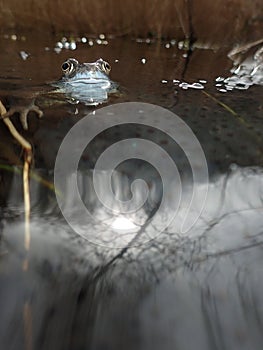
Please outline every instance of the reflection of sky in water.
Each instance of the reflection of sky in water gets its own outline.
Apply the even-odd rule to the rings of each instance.
[[[127,230],[131,230],[136,228],[136,226],[132,221],[125,217],[120,217],[122,216],[118,217],[113,221],[112,226],[113,229],[126,231]]]
[[[262,193],[263,189],[262,169],[258,168],[245,168],[233,167],[228,173],[218,176],[216,180],[211,181],[205,208],[198,222],[188,232],[182,233],[181,229],[185,202],[183,198],[193,191],[191,184],[184,183],[182,199],[178,212],[173,221],[163,233],[158,236],[158,228],[147,224],[150,215],[158,215],[158,204],[162,199],[161,180],[153,177],[149,181],[149,197],[140,210],[133,213],[123,214],[122,202],[114,202],[113,212],[101,205],[92,186],[93,175],[92,171],[79,172],[78,177],[79,190],[82,198],[92,217],[88,225],[84,224],[85,220],[79,215],[77,194],[72,191],[71,179],[69,177],[64,195],[64,211],[70,212],[73,220],[78,226],[84,237],[94,243],[115,247],[127,245],[134,239],[141,228],[146,231],[139,237],[137,249],[152,237],[157,245],[168,245],[188,239],[193,240],[206,238],[206,249],[199,254],[216,254],[223,251],[233,249],[239,249],[252,243],[262,243],[263,213]],[[128,193],[131,183],[127,175],[117,172],[113,172],[114,193]],[[21,185],[20,179],[16,178],[8,200],[8,207],[18,212],[17,203],[17,194]],[[36,218],[34,210],[39,204],[38,187],[36,183],[32,190],[32,215]],[[98,174],[101,189],[110,196],[112,195],[107,188],[107,181],[105,181],[105,170]],[[161,228],[166,219],[165,211],[158,219]],[[140,201],[142,194],[136,188],[134,194],[136,200]],[[195,207],[194,204],[188,216],[194,215]],[[177,183],[170,183],[171,192]],[[166,214],[171,208],[168,201]],[[197,197],[196,208],[201,199]],[[202,189],[203,184],[198,184],[198,188]]]
[[[2,251],[1,262],[2,270],[9,272],[3,275],[2,289],[6,298],[1,308],[1,328],[8,334],[7,330],[20,315],[26,294],[36,296],[32,301],[36,316],[42,321],[51,306],[58,307],[62,310],[51,315],[48,320],[56,330],[61,326],[72,325],[72,314],[76,315],[76,300],[81,291],[89,291],[80,304],[80,312],[85,328],[90,318],[90,305],[95,309],[92,317],[94,337],[96,344],[105,339],[119,339],[119,319],[124,330],[134,328],[142,345],[139,349],[159,350],[162,340],[166,341],[162,349],[172,349],[179,344],[181,348],[211,350],[210,336],[215,338],[215,348],[237,350],[244,343],[244,349],[262,349],[262,291],[263,195],[263,185],[262,168],[233,168],[211,181],[206,207],[197,225],[185,234],[180,234],[180,213],[172,225],[148,245],[144,244],[130,248],[128,243],[135,237],[106,227],[101,223],[91,223],[81,229],[91,240],[86,242],[74,233],[51,205],[43,210],[46,189],[41,193],[42,185],[31,180],[32,193],[30,268],[21,278],[21,257],[24,253],[23,195],[20,176],[15,177],[7,204],[10,220],[6,219],[3,229],[4,245],[8,252]],[[79,173],[82,194],[90,208],[103,220],[102,210],[90,188],[92,175],[90,171]],[[64,195],[66,206],[78,224],[82,226],[82,219],[79,215],[70,181]],[[125,228],[133,222],[132,214],[128,217],[116,213],[111,217],[114,228]],[[104,243],[127,243],[127,249],[110,249],[108,245],[91,245],[94,235]],[[128,187],[129,183],[126,177],[115,172],[115,190]],[[149,206],[154,206],[162,191],[150,191]],[[34,333],[42,332],[43,322],[35,324]],[[98,175],[101,186],[106,186],[104,173]],[[12,210],[16,216],[15,220],[11,215]],[[146,207],[144,221],[148,215]],[[138,325],[131,322],[136,318]],[[88,310],[88,317],[83,311]],[[18,195],[21,201],[18,205]],[[20,209],[21,216],[17,217]]]

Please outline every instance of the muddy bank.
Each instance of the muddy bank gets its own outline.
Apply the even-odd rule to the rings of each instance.
[[[8,30],[18,31],[31,30],[40,32],[44,30],[55,33],[89,33],[98,34],[104,32],[120,35],[170,37],[181,39],[186,37],[201,44],[220,44],[223,40],[225,44],[241,43],[261,39],[263,27],[262,15],[263,11],[263,3],[259,0],[248,2],[244,0],[216,0],[212,2],[208,0],[201,0],[197,2],[180,0],[175,1],[171,0],[162,1],[158,0],[153,1],[147,0],[134,2],[133,0],[98,1],[94,0],[86,1],[67,0],[56,2],[50,0],[36,1],[26,0],[22,2],[15,0],[5,1],[1,0],[0,5],[1,32]]]

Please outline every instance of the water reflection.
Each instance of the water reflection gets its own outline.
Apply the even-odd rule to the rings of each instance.
[[[108,349],[125,346],[128,336],[130,348],[149,349],[160,349],[159,345],[168,350],[174,347],[192,349],[218,347],[236,350],[241,342],[246,344],[246,348],[261,349],[262,339],[261,325],[262,319],[262,248],[263,209],[262,196],[263,185],[262,168],[241,168],[234,166],[225,174],[217,177],[211,183],[205,210],[196,225],[186,234],[180,234],[180,213],[166,231],[149,243],[129,248],[130,237],[127,241],[127,247],[121,250],[109,249],[105,243],[108,239],[114,240],[123,234],[118,230],[132,221],[128,218],[114,214],[114,227],[91,223],[84,228],[91,238],[94,234],[101,238],[102,245],[95,245],[83,240],[69,229],[63,218],[58,216],[55,209],[50,212],[51,194],[41,190],[42,184],[36,183],[32,188],[33,207],[31,220],[32,246],[30,252],[30,268],[25,279],[21,273],[20,266],[23,255],[23,218],[16,217],[23,207],[21,181],[18,177],[12,182],[3,229],[3,244],[8,254],[1,255],[1,298],[5,299],[2,311],[0,336],[4,345],[10,344],[12,325],[16,324],[16,336],[13,340],[13,349],[21,349],[23,330],[16,321],[26,297],[31,299],[35,317],[40,321],[34,324],[34,344],[38,349],[81,348],[97,348],[106,342]],[[103,211],[92,189],[92,171],[79,172],[82,198],[99,216]],[[64,198],[68,207],[80,227],[83,223],[73,199],[75,195],[69,182]],[[122,192],[131,183],[126,175],[116,173],[114,184],[116,191]],[[150,185],[150,192],[153,200],[147,206],[157,206],[162,192],[156,193]],[[67,340],[52,336],[54,330],[68,334]],[[101,187],[106,186],[103,172],[98,174]],[[146,221],[150,214],[146,206],[144,211]],[[161,186],[158,177],[150,180]],[[119,334],[120,328],[125,336]]]
[[[0,343],[4,349],[24,349],[24,326],[21,319],[25,300],[31,301],[33,315],[33,344],[36,349],[135,349],[230,349],[262,349],[263,304],[262,299],[262,227],[262,109],[262,67],[256,57],[244,58],[238,70],[237,66],[226,84],[235,88],[242,79],[250,89],[221,94],[214,88],[216,76],[228,77],[232,64],[225,51],[194,50],[188,62],[174,46],[168,49],[152,44],[139,45],[126,41],[113,40],[107,45],[95,45],[74,51],[81,61],[91,61],[103,56],[113,63],[113,79],[120,82],[126,93],[116,101],[143,101],[157,104],[173,110],[190,126],[202,144],[213,176],[205,209],[196,226],[184,235],[180,231],[180,209],[175,220],[166,231],[147,244],[129,245],[134,239],[141,243],[137,233],[147,227],[147,221],[153,215],[162,195],[162,185],[159,177],[151,169],[136,163],[127,165],[126,172],[117,170],[114,174],[115,193],[129,196],[133,173],[140,179],[142,174],[148,179],[149,195],[139,217],[122,215],[122,207],[114,214],[104,211],[92,189],[92,169],[98,155],[112,142],[136,134],[141,138],[151,135],[151,139],[169,150],[179,163],[186,162],[168,139],[148,128],[108,130],[83,155],[83,168],[79,173],[80,192],[86,204],[103,223],[84,225],[74,200],[75,196],[69,181],[64,193],[65,205],[80,228],[91,240],[85,240],[70,229],[59,211],[54,193],[38,181],[31,179],[31,195],[32,209],[31,222],[32,244],[30,251],[30,268],[26,275],[22,272],[24,223],[23,195],[21,177],[1,169],[0,193],[1,199],[0,286],[1,313],[0,324]],[[69,55],[63,49],[60,54],[45,50],[44,46],[54,47],[54,41],[38,42],[28,49],[24,42],[4,43],[5,50],[0,58],[3,72],[0,81],[3,96],[25,88],[30,93],[30,85],[58,79],[61,62]],[[56,154],[64,136],[76,121],[87,113],[84,105],[77,115],[67,106],[58,110],[47,108],[43,120],[31,119],[27,136],[35,147],[35,165],[37,173],[52,182]],[[1,164],[19,164],[22,152],[1,127]],[[202,90],[219,95],[223,102],[242,115],[244,123],[203,94]],[[200,83],[205,89],[189,88],[185,90],[175,84],[180,82]],[[124,243],[123,249],[110,249],[105,242],[118,243],[118,239]],[[32,53],[24,62],[18,54],[22,49]],[[98,180],[103,191],[105,184],[105,174],[101,173]],[[191,179],[186,176],[184,184],[186,191]],[[91,244],[94,235],[101,244]],[[138,191],[136,197],[140,203],[142,193]],[[122,234],[127,227],[133,232]],[[171,191],[177,185],[171,182]],[[226,86],[223,78],[221,89]],[[184,166],[181,173],[188,172]],[[241,165],[229,167],[233,163]]]
[[[232,76],[224,79],[219,77],[215,80],[218,82],[216,85],[219,91],[222,92],[232,91],[233,89],[242,90],[246,90],[254,85],[263,85],[263,46],[257,49],[255,53],[250,55],[241,63],[231,69]]]

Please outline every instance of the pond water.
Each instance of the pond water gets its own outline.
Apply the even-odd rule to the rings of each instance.
[[[30,113],[28,131],[23,130],[17,115],[12,116],[14,125],[34,147],[34,174],[31,179],[31,244],[29,254],[29,268],[25,273],[22,268],[24,257],[24,210],[21,168],[23,161],[21,149],[9,134],[4,124],[0,126],[1,183],[0,301],[1,305],[0,342],[2,349],[161,349],[262,349],[263,302],[262,295],[262,177],[263,149],[262,102],[263,86],[262,51],[260,44],[229,57],[229,48],[187,50],[187,42],[165,41],[106,37],[65,39],[52,37],[25,36],[6,35],[1,37],[0,76],[0,97],[7,107],[34,99],[44,112],[42,120]],[[71,56],[82,62],[92,62],[101,57],[111,64],[111,79],[120,85],[120,94],[110,97],[106,104],[92,107],[74,103],[56,103],[45,94],[49,83],[61,79],[61,63]],[[131,142],[114,149],[109,160],[120,160],[112,173],[106,155],[101,168],[93,170],[102,153],[122,140],[133,138]],[[80,150],[77,177],[72,176],[74,150]],[[82,149],[81,141],[90,138],[91,130],[98,130],[90,144]],[[179,171],[171,170],[166,156],[154,144],[166,152]],[[132,198],[131,204],[140,206],[140,210],[134,212],[124,204]],[[148,194],[135,182],[141,178],[148,187]],[[80,197],[92,216],[85,216],[79,201]],[[143,138],[153,143],[142,143],[143,152],[136,153]],[[59,194],[55,195],[53,187],[54,177]],[[110,182],[118,202],[108,188]],[[109,206],[105,209],[101,204],[101,197]],[[144,122],[140,123],[139,113],[144,113]],[[94,175],[98,190],[94,191]],[[188,230],[182,229],[189,222]]]

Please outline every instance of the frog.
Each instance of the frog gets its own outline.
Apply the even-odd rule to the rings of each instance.
[[[37,93],[37,95],[52,96],[51,100],[60,100],[66,101],[72,104],[76,104],[81,103],[87,106],[96,106],[107,102],[111,94],[118,92],[118,84],[110,79],[111,65],[101,57],[94,62],[88,63],[80,63],[76,58],[69,58],[61,64],[62,76],[59,80],[48,84],[52,88],[48,91],[44,91]],[[4,118],[11,117],[14,113],[18,113],[23,129],[28,131],[28,116],[29,112],[34,112],[39,118],[43,117],[43,112],[38,105],[34,104],[37,96],[26,106],[12,106],[2,117]]]

